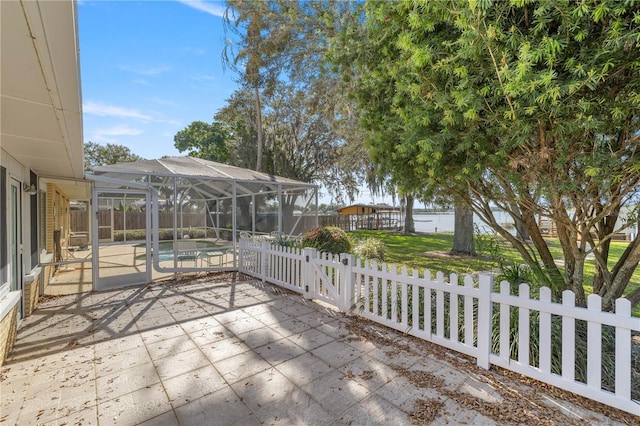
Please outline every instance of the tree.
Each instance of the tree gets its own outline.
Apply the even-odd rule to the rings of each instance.
[[[92,171],[95,167],[107,165],[111,165],[126,162],[134,162],[144,159],[141,157],[132,153],[128,147],[122,145],[110,144],[103,145],[89,141],[89,142],[84,143],[84,155],[85,171]]]
[[[229,154],[226,143],[228,136],[221,123],[215,121],[211,124],[200,121],[194,121],[184,129],[178,132],[174,138],[175,147],[181,152],[188,151],[188,155],[212,161],[225,163],[229,158]]]
[[[242,110],[249,104],[246,93],[252,92],[253,118],[244,120],[244,135],[254,137],[256,169],[305,181],[312,179],[327,185],[334,198],[341,199],[341,193],[344,189],[351,199],[362,177],[366,156],[362,156],[362,142],[357,124],[358,116],[353,113],[353,102],[344,95],[339,76],[328,67],[327,55],[328,41],[350,10],[348,3],[335,3],[328,8],[326,2],[320,1],[305,2],[284,0],[264,1],[234,1],[227,1],[226,29],[234,38],[233,42],[228,42],[222,60],[239,74],[243,89],[233,102],[242,99]],[[301,135],[299,122],[277,122],[276,115],[292,120],[313,120],[314,128],[303,138],[305,144],[310,141],[327,144],[324,148],[314,148],[315,152],[330,153],[331,160],[321,167],[314,166],[306,172],[299,167],[310,160],[308,145],[291,148],[295,141],[283,141],[284,132],[295,138]],[[304,110],[298,117],[294,117],[293,110],[281,101],[287,89],[286,97]],[[352,151],[352,156],[336,155]],[[302,99],[305,95],[309,100],[303,105]],[[320,156],[313,163],[324,161]],[[243,153],[249,152],[245,145]],[[245,138],[242,143],[251,141]],[[240,122],[234,119],[236,125]]]
[[[609,243],[614,233],[630,225],[629,219],[618,228],[616,224],[622,206],[637,206],[640,186],[640,96],[639,6],[632,3],[548,1],[534,2],[516,0],[495,2],[366,2],[367,17],[357,39],[344,38],[348,59],[358,66],[356,93],[365,124],[371,133],[394,124],[403,136],[378,148],[389,156],[397,154],[409,160],[424,183],[432,185],[462,201],[516,248],[538,275],[542,284],[550,286],[557,298],[564,289],[574,290],[578,304],[585,305],[585,261],[589,253],[596,257],[592,291],[602,296],[604,308],[612,310],[614,299],[623,295],[640,258],[640,241],[637,236],[614,265],[609,267]],[[535,218],[544,216],[556,222],[563,253],[564,268],[558,267]],[[508,213],[532,240],[528,245],[521,235],[513,235],[494,219],[494,206]],[[625,294],[635,306],[640,300],[640,288]]]

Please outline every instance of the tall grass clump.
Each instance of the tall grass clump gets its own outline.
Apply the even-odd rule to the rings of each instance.
[[[367,238],[356,241],[353,248],[353,251],[355,255],[363,259],[368,259],[373,260],[384,261],[385,259],[386,246],[381,239],[374,237],[367,237]]]

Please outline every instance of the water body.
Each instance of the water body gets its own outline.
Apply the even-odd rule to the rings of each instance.
[[[454,232],[454,212],[442,212],[444,213],[430,214],[413,214],[415,225],[416,232]],[[514,232],[513,225],[513,221],[505,212],[494,212],[497,222],[501,224],[511,224],[511,226],[507,225],[507,229]],[[476,215],[474,215],[474,223],[479,228],[481,232],[494,233],[493,230]]]

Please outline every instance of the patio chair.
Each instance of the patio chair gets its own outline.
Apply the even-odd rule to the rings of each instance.
[[[197,262],[199,258],[199,253],[197,247],[197,242],[190,240],[182,240],[174,242],[174,247],[176,255],[176,259],[180,262],[180,266],[182,266],[182,262],[187,261],[193,261],[195,266],[197,266]]]

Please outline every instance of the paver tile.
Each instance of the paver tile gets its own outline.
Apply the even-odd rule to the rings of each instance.
[[[200,347],[201,350],[210,362],[215,364],[217,362],[247,351],[251,349],[246,344],[236,337],[231,337],[224,339],[209,343]]]
[[[267,326],[263,326],[239,335],[237,337],[241,340],[250,348],[254,349],[261,346],[283,339],[283,336]]]
[[[247,351],[215,363],[215,367],[229,384],[231,384],[268,369],[272,368],[270,364],[252,351]]]
[[[356,425],[387,425],[403,423],[404,424],[409,424],[406,414],[390,403],[376,395],[372,395],[359,403],[344,411],[339,418],[339,422],[343,424]]]
[[[272,365],[274,366],[298,356],[305,352],[305,350],[288,339],[285,338],[272,343],[267,344],[257,348],[254,351]]]
[[[142,365],[136,366],[107,375],[98,377],[95,385],[100,391],[100,398],[104,400],[110,400],[125,395],[134,391],[154,385],[161,381],[152,363],[148,363]]]
[[[197,349],[197,346],[186,333],[178,336],[172,337],[151,343],[147,343],[146,346],[152,359],[157,360],[167,356],[174,355],[190,350]]]
[[[154,360],[154,364],[158,373],[159,377],[163,380],[180,375],[187,372],[201,368],[209,364],[209,361],[199,348],[183,352],[156,360]]]
[[[301,387],[326,374],[334,370],[326,363],[319,358],[312,354],[307,352],[297,357],[284,362],[276,366],[276,369],[288,378],[292,382]]]
[[[338,368],[345,376],[359,383],[371,391],[383,386],[395,379],[398,375],[396,371],[372,357],[368,355],[364,355]]]
[[[169,399],[160,383],[133,392],[117,398],[99,403],[97,407],[98,414],[98,418],[100,425],[112,425],[135,424],[140,423],[149,419],[160,415],[172,409]]]
[[[334,341],[314,349],[310,352],[320,358],[332,367],[337,368],[342,366],[363,355],[361,351],[338,341]]]
[[[21,322],[15,349],[0,372],[0,423],[23,425],[113,424],[184,425],[242,425],[279,424],[284,425],[411,424],[413,415],[423,416],[435,413],[430,424],[497,424],[490,416],[496,406],[513,421],[523,415],[534,422],[597,424],[622,424],[578,404],[551,397],[536,388],[493,371],[483,372],[466,359],[445,351],[428,350],[409,336],[363,320],[347,317],[321,303],[312,302],[258,281],[209,282],[207,277],[197,277],[193,282],[161,283],[146,287],[70,296],[43,301],[33,315]],[[521,393],[523,398],[514,398],[513,392]]]
[[[246,378],[230,386],[247,406],[250,409],[254,412],[267,405],[276,403],[285,398],[289,394],[297,390],[296,386],[277,370],[272,368]]]
[[[210,365],[197,369],[163,381],[163,383],[173,407],[177,408],[221,389],[227,385],[224,379],[213,366]]]
[[[255,416],[260,420],[262,424],[287,426],[292,425],[298,425],[302,426],[313,425],[333,424],[334,415],[329,411],[313,400],[310,395],[300,390],[294,390],[275,402],[261,406],[254,410]]]
[[[215,392],[176,408],[175,412],[181,426],[224,425],[260,425],[260,423],[250,410],[230,388],[225,387]]]
[[[174,411],[175,410],[171,410],[166,412],[141,423],[138,424],[141,426],[170,426],[179,424],[177,417]]]
[[[336,370],[334,370],[316,379],[302,388],[307,393],[315,400],[319,402],[325,409],[336,415],[367,397],[370,393],[367,389],[358,383],[345,377],[343,373]]]
[[[311,325],[293,318],[284,320],[270,325],[270,328],[280,334],[284,337],[289,337],[298,333],[300,333],[310,329]]]
[[[335,339],[317,329],[312,328],[293,335],[287,338],[303,348],[307,350],[311,350],[324,345],[334,340]]]

